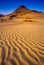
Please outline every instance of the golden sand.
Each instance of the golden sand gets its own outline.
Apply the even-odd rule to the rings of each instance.
[[[14,25],[16,24],[11,24],[7,25],[3,24],[0,25],[0,65],[44,65],[44,24],[38,23],[22,23],[24,24],[20,24]]]

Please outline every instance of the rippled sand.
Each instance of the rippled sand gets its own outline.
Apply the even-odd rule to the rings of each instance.
[[[1,23],[0,28],[0,65],[44,65],[44,24],[39,23],[41,24],[37,23],[22,23],[24,24],[13,25],[15,24],[10,25],[12,24],[8,25],[2,25]]]

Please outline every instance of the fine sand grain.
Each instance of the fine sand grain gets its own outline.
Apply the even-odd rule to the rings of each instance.
[[[5,25],[1,24],[0,25],[0,65],[44,65],[44,24],[42,23],[30,23],[16,24],[16,25],[12,23],[12,24],[7,25],[3,24]]]

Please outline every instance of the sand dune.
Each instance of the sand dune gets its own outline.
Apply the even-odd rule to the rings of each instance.
[[[16,25],[14,24],[15,25],[10,24],[12,25],[6,25],[8,26],[4,25],[3,27],[1,23],[0,28],[0,65],[44,65],[44,24],[38,23],[25,23]]]

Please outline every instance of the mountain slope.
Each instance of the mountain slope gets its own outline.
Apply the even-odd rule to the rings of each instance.
[[[1,18],[2,19],[5,21],[5,20],[8,21],[13,21],[18,20],[16,21],[20,20],[25,21],[30,21],[28,22],[32,21],[30,22],[37,21],[44,21],[44,13],[34,10],[30,10],[28,9],[23,5],[22,5],[18,7],[15,11],[8,15]]]
[[[3,17],[5,15],[0,14],[0,17]]]

